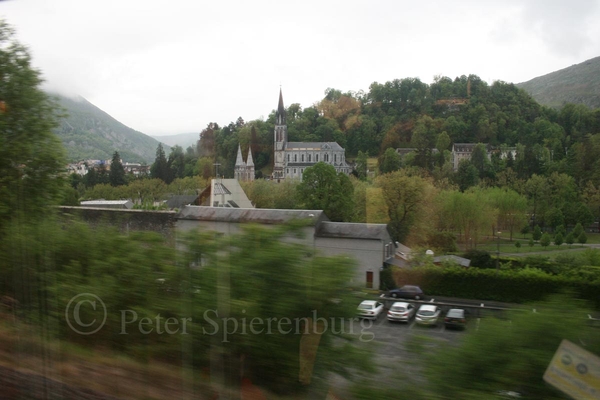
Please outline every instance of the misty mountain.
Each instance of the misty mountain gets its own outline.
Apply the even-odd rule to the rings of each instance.
[[[185,150],[188,146],[196,145],[199,139],[199,132],[194,132],[192,133],[185,133],[173,135],[155,136],[151,136],[155,139],[167,145],[172,147],[177,145],[181,147]]]
[[[517,84],[517,86],[525,90],[540,104],[551,107],[558,108],[567,103],[583,104],[591,108],[600,108],[600,56],[578,64],[538,77],[526,82]]]
[[[66,149],[68,160],[73,161],[88,159],[97,159],[106,160],[111,158],[115,150],[118,151],[124,161],[150,164],[154,162],[157,147],[159,143],[156,139],[128,127],[115,119],[82,97],[70,98],[53,93],[50,95],[55,97],[67,116],[60,120],[60,125],[54,130],[62,141]],[[166,147],[164,151],[168,154],[170,148]]]

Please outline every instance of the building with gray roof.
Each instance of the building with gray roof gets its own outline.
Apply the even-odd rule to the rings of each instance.
[[[285,108],[283,104],[282,92],[280,91],[278,107],[276,113],[276,117],[274,133],[274,168],[272,178],[278,181],[285,179],[301,179],[305,169],[319,162],[324,162],[333,166],[337,172],[341,172],[347,174],[351,173],[351,167],[346,163],[345,156],[345,150],[337,142],[288,142],[286,116]]]

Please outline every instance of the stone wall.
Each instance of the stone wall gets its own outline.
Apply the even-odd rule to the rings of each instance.
[[[173,211],[169,211],[125,210],[83,207],[71,207],[63,206],[58,208],[65,219],[70,215],[89,223],[92,227],[105,225],[115,227],[123,233],[127,233],[131,231],[153,231],[159,233],[169,239],[174,241],[175,237],[176,219],[177,213]]]

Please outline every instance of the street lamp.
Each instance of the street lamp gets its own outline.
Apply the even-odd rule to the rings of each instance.
[[[501,231],[497,231],[497,253],[496,266],[496,270],[499,270],[499,244]]]

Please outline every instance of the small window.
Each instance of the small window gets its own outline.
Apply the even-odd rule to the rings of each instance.
[[[293,173],[296,174],[296,168],[294,168]]]
[[[311,154],[309,154],[308,157],[308,162],[311,162]]]
[[[304,162],[304,154],[302,154],[301,159],[302,162]]]
[[[297,162],[297,156],[295,153],[294,158],[294,162]]]
[[[290,159],[290,154],[288,154],[287,156],[287,160],[289,163]]]
[[[316,155],[315,158],[316,156],[315,161],[318,162],[319,162],[319,156],[317,153]]]

